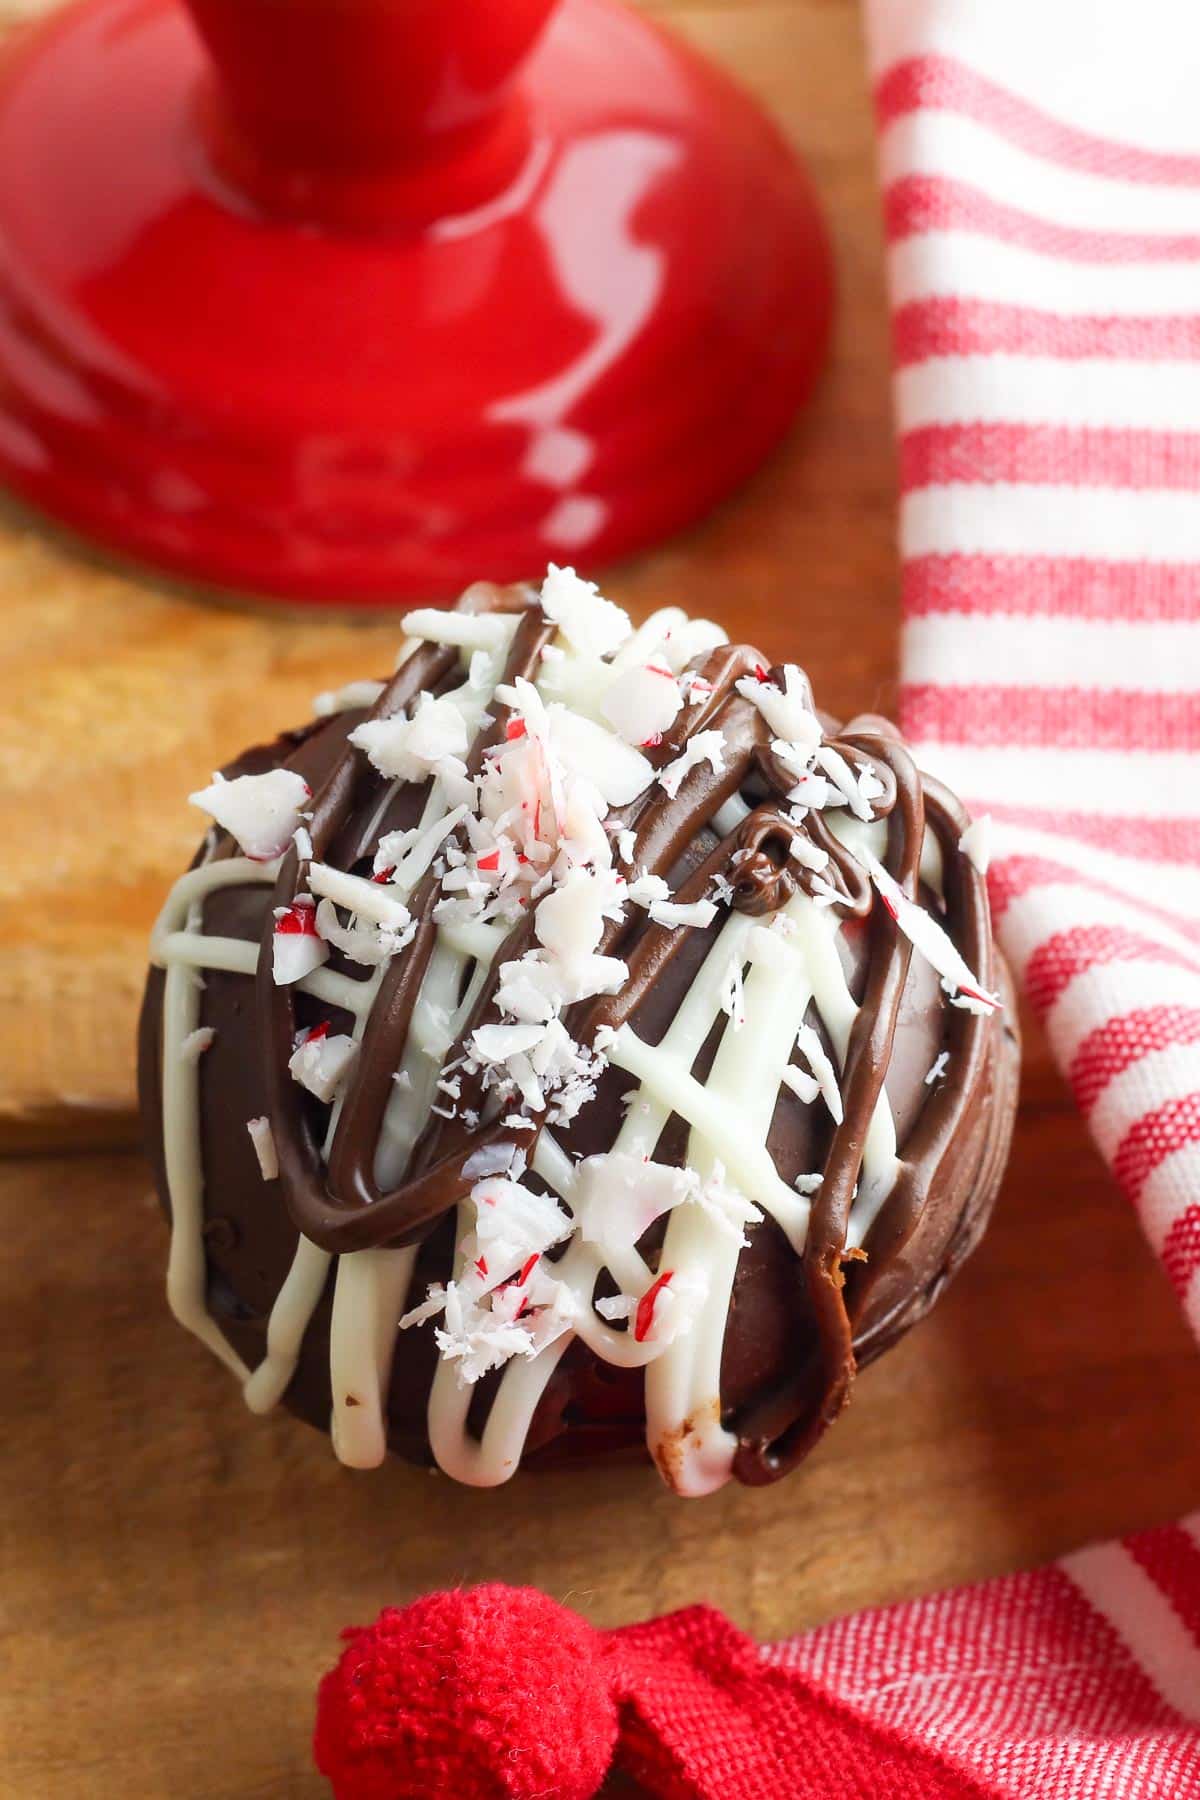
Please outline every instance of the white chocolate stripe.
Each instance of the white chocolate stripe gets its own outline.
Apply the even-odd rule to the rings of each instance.
[[[695,1207],[683,1207],[671,1214],[662,1250],[661,1267],[703,1267],[707,1287],[695,1322],[646,1373],[646,1411],[650,1445],[670,1483],[681,1493],[697,1496],[712,1491],[729,1477],[737,1440],[721,1424],[720,1376],[726,1321],[740,1251],[738,1241]],[[724,1115],[738,1120],[745,1144],[763,1144],[762,1155],[789,1201],[783,1217],[765,1195],[760,1202],[777,1217],[798,1253],[807,1232],[809,1205],[780,1182],[765,1146],[778,1098],[781,1070],[787,1066],[812,993],[801,958],[791,956],[781,939],[778,946],[793,966],[789,979],[781,979],[776,956],[753,962],[744,987],[745,1025],[738,1031],[727,1025],[706,1084],[698,1116],[676,1106],[690,1121],[687,1160],[703,1179],[712,1175],[718,1160],[726,1165],[736,1186],[757,1200],[752,1169],[746,1180],[748,1156],[729,1144],[719,1127]],[[797,896],[784,911],[789,920],[811,902]],[[757,927],[749,939],[759,943],[772,935]]]
[[[202,1234],[203,1200],[200,1155],[199,1088],[195,1065],[184,1060],[179,1048],[199,1023],[200,984],[194,973],[184,966],[169,967],[163,993],[163,1140],[166,1177],[171,1199],[172,1224],[167,1277],[167,1300],[176,1319],[211,1348],[240,1379],[247,1374],[246,1368],[208,1312],[206,1297],[206,1261]]]
[[[647,1045],[626,1026],[621,1029],[610,1049],[610,1060],[637,1078],[668,1112],[675,1112],[694,1126],[702,1121],[706,1141],[738,1178],[738,1185],[747,1197],[771,1213],[796,1247],[802,1248],[809,1215],[808,1203],[781,1180],[765,1147],[748,1141],[739,1111],[712,1089],[711,1084],[702,1084],[657,1048]],[[778,1089],[771,1091],[772,1106]]]

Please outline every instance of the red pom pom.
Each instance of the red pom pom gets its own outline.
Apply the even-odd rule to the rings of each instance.
[[[428,1595],[403,1610],[386,1609],[373,1626],[346,1631],[347,1649],[319,1686],[314,1752],[318,1768],[331,1782],[337,1800],[423,1800],[442,1795],[469,1800],[591,1800],[609,1767],[617,1732],[616,1706],[608,1685],[603,1640],[583,1619],[533,1588],[491,1584],[473,1589]]]

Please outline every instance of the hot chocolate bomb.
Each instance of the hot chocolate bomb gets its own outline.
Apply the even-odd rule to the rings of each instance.
[[[541,590],[474,586],[454,610],[414,612],[394,677],[320,698],[316,722],[243,756],[195,798],[215,822],[156,925],[140,1038],[145,1126],[171,1231],[168,1290],[173,1312],[233,1370],[253,1411],[282,1403],[324,1429],[344,1463],[370,1467],[392,1450],[474,1485],[500,1484],[519,1466],[648,1447],[664,1479],[682,1495],[774,1480],[801,1460],[848,1400],[855,1372],[922,1317],[983,1232],[1004,1162],[1013,1118],[1018,1052],[1006,973],[991,940],[978,831],[946,789],[919,773],[893,726],[871,715],[840,725],[815,711],[806,677],[669,608],[639,627],[569,571],[552,569]]]

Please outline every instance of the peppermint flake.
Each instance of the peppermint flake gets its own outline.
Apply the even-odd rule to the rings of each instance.
[[[188,796],[190,803],[203,810],[235,838],[245,855],[255,861],[270,861],[283,853],[301,823],[302,810],[311,797],[311,789],[299,773],[282,768],[256,775],[242,775],[229,780],[216,772],[211,785]]]
[[[949,994],[952,1004],[980,1015],[998,1010],[1002,1003],[998,996],[986,993],[948,935],[931,915],[907,897],[888,870],[868,851],[862,855],[883,904],[901,930],[941,977],[943,989]]]
[[[724,771],[724,735],[718,728],[697,733],[689,739],[682,754],[659,771],[657,780],[670,799],[676,796],[684,779],[692,769],[707,762],[716,775]]]
[[[247,1121],[247,1129],[259,1166],[262,1179],[267,1182],[277,1179],[279,1172],[277,1153],[269,1120],[265,1115]]]

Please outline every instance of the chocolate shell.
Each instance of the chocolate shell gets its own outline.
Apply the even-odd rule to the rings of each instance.
[[[172,1231],[168,1291],[174,1313],[232,1369],[254,1411],[280,1402],[324,1430],[345,1462],[370,1467],[390,1450],[479,1486],[504,1481],[518,1465],[647,1450],[677,1492],[773,1481],[799,1462],[848,1401],[856,1372],[922,1317],[983,1233],[1008,1151],[1020,1059],[1008,977],[991,937],[982,861],[961,805],[917,768],[892,725],[872,715],[841,725],[814,710],[806,678],[670,608],[639,629],[570,572],[552,570],[542,590],[476,585],[452,612],[410,614],[406,649],[391,680],[328,696],[313,724],[239,757],[197,800],[217,821],[156,926],[141,1026],[140,1079],[147,1140]]]

